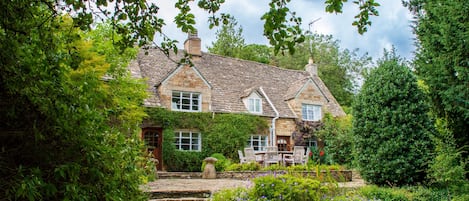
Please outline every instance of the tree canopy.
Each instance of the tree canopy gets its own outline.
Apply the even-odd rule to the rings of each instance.
[[[271,56],[272,52],[272,48],[265,45],[253,44],[245,44],[243,34],[243,30],[241,26],[239,26],[234,18],[231,18],[231,21],[223,25],[217,30],[216,35],[216,41],[212,42],[211,47],[208,47],[208,51],[215,54],[242,59],[264,63],[269,63]]]
[[[415,15],[415,20],[414,29],[417,36],[417,51],[414,63],[417,75],[424,81],[425,85],[429,88],[428,93],[432,107],[432,111],[439,117],[446,120],[449,128],[454,136],[457,144],[457,148],[465,150],[463,153],[467,160],[469,156],[469,136],[468,134],[469,126],[469,42],[468,38],[469,32],[469,16],[466,11],[469,7],[469,2],[464,0],[453,0],[449,1],[439,0],[412,0],[408,5]]]
[[[242,35],[243,30],[241,26],[237,26],[237,21],[233,18],[229,18],[232,20],[226,24],[222,25],[216,32],[216,41],[212,42],[211,47],[208,47],[208,52],[216,54],[231,57],[239,57],[245,45],[244,39]]]
[[[347,49],[341,49],[339,45],[339,41],[334,39],[331,35],[322,35],[316,34],[307,37],[310,42],[297,45],[295,53],[293,54],[280,55],[272,56],[271,64],[284,68],[290,69],[303,70],[311,55],[318,67],[318,72],[319,76],[325,83],[328,88],[337,100],[342,106],[351,106],[355,91],[358,90],[358,81],[371,62],[371,58],[366,54],[362,55],[358,55],[358,49],[351,51]]]
[[[66,15],[47,22],[23,34],[1,29],[0,41],[2,66],[0,72],[2,89],[0,93],[1,116],[0,139],[1,150],[0,155],[0,176],[2,180],[0,192],[7,200],[88,200],[145,199],[138,186],[142,181],[144,160],[137,129],[145,113],[140,105],[146,96],[144,82],[132,79],[126,69],[128,62],[136,55],[136,49],[117,50],[111,40],[121,40],[109,27],[98,27],[96,31],[85,33],[74,27],[72,19]],[[49,13],[42,11],[45,16]]]

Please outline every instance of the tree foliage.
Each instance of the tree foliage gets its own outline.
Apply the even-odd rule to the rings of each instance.
[[[424,82],[429,88],[429,94],[433,112],[439,117],[444,119],[448,122],[448,126],[455,138],[457,147],[465,149],[463,154],[467,160],[469,156],[469,137],[468,133],[469,127],[469,46],[469,15],[466,14],[469,7],[469,2],[464,0],[453,0],[449,1],[437,0],[412,0],[408,5],[415,15],[415,24],[414,28],[417,38],[418,43],[415,64],[416,73]]]
[[[25,34],[16,33],[9,30],[3,30],[0,37],[2,51],[1,58],[3,62],[1,70],[1,128],[0,176],[3,178],[0,187],[0,193],[10,200],[90,200],[145,199],[138,188],[144,176],[142,166],[145,162],[141,150],[141,144],[136,132],[144,114],[140,105],[145,95],[143,82],[131,79],[129,74],[123,70],[137,50],[125,51],[121,56],[109,40],[96,40],[105,34],[110,40],[113,34],[110,29],[99,28],[96,33],[86,34],[75,28],[70,17],[64,16],[52,21],[48,21]],[[107,76],[109,81],[103,81]]]
[[[244,39],[242,35],[243,30],[241,26],[237,26],[237,21],[233,18],[229,18],[232,20],[226,24],[222,25],[219,30],[216,31],[216,41],[212,42],[212,47],[208,47],[208,52],[212,53],[225,56],[238,58],[241,53],[243,48],[245,45]]]
[[[354,103],[353,112],[353,129],[357,162],[362,176],[367,181],[380,185],[399,185],[414,184],[424,180],[433,148],[431,136],[435,131],[427,114],[429,110],[426,104],[424,95],[418,88],[416,79],[408,67],[393,53],[385,52],[384,58],[379,62],[379,66],[371,71]]]
[[[226,24],[222,25],[216,33],[216,41],[212,42],[211,47],[208,47],[208,51],[215,54],[247,60],[259,62],[264,63],[269,63],[272,52],[271,48],[265,45],[253,44],[246,45],[244,41],[243,34],[243,30],[241,26],[238,26],[236,21],[234,18],[230,18],[230,21]]]
[[[351,166],[353,159],[353,144],[352,121],[352,117],[349,113],[347,116],[334,118],[328,113],[323,120],[324,124],[322,128],[318,131],[317,136],[325,142],[325,150],[329,157],[332,164],[338,164]]]
[[[357,87],[357,81],[363,72],[370,63],[372,59],[366,54],[359,56],[356,50],[351,51],[347,49],[342,50],[339,45],[339,41],[334,39],[331,35],[320,35],[314,34],[307,39],[311,42],[298,45],[295,54],[289,55],[281,55],[273,56],[271,63],[280,67],[290,69],[303,70],[312,54],[314,61],[318,66],[318,72],[319,76],[325,83],[328,88],[337,100],[342,106],[351,106],[352,100]]]

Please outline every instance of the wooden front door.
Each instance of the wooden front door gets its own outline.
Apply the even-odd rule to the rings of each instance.
[[[162,143],[163,137],[162,132],[162,128],[144,128],[142,131],[142,137],[144,140],[146,146],[147,152],[152,154],[152,157],[158,160],[159,161],[157,166],[158,170],[162,170],[163,165],[162,154]]]
[[[290,142],[290,137],[288,136],[277,136],[277,143],[278,151],[291,151]]]

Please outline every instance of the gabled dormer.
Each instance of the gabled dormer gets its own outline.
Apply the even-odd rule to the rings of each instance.
[[[263,104],[262,97],[257,90],[253,90],[250,94],[242,99],[245,106],[248,112],[254,114],[262,114],[263,112]]]

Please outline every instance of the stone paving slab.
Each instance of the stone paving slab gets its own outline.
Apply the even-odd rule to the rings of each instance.
[[[144,191],[148,192],[152,192],[185,191],[206,191],[215,192],[224,189],[231,189],[239,187],[248,188],[254,184],[248,180],[226,179],[159,179],[149,183],[142,187]],[[361,187],[366,185],[362,179],[355,179],[350,182],[345,182],[339,183],[339,187],[350,188],[356,188]]]
[[[150,182],[142,187],[144,191],[151,192],[156,192],[179,191],[200,191],[207,190],[213,193],[214,192],[224,189],[228,189],[240,187],[249,187],[253,184],[247,180],[225,179],[158,179],[154,182]]]

